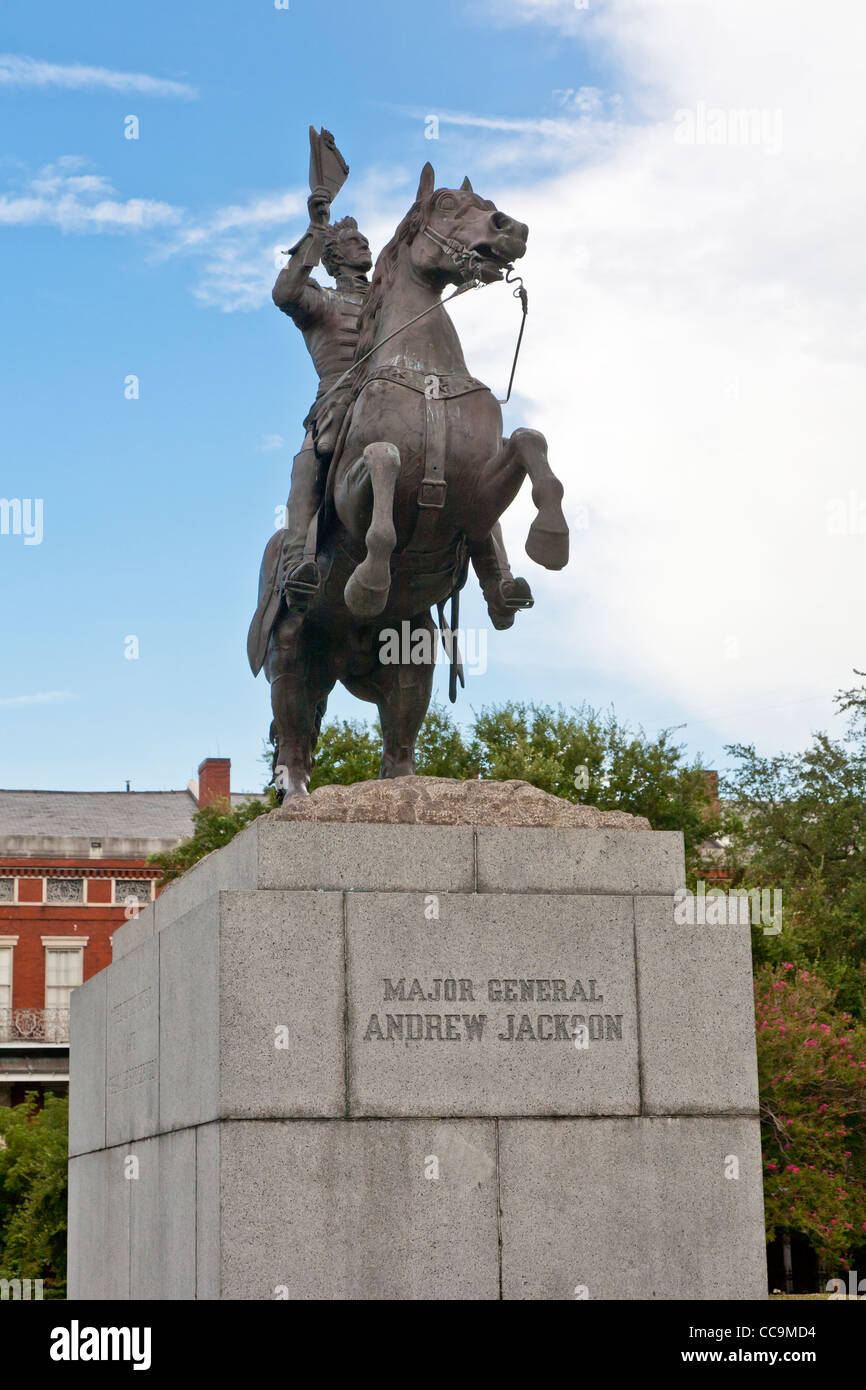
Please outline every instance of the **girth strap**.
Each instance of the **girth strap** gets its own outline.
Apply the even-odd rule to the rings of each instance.
[[[446,440],[445,399],[427,394],[425,398],[425,471],[418,495],[418,519],[408,548],[425,550],[431,548],[447,492],[447,484],[445,478],[445,444]]]

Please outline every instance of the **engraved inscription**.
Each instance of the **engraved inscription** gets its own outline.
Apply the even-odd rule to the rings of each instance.
[[[125,1069],[111,1075],[108,1080],[108,1092],[113,1095],[155,1079],[157,1062],[155,1058],[136,1066]]]
[[[573,1044],[576,1035],[588,1041],[590,1049],[594,1043],[623,1042],[623,1014],[593,1009],[606,1001],[595,978],[491,978],[480,984],[467,978],[444,977],[427,980],[406,977],[382,979],[382,1003],[440,1003],[505,1005],[507,1011],[371,1012],[363,1036],[363,1042],[474,1042],[492,1041],[496,1043],[561,1042]],[[588,1006],[584,1012],[519,1012],[506,1007],[513,1004],[579,1004]]]
[[[114,1023],[120,1023],[153,1006],[154,987],[147,986],[136,994],[114,1005],[111,1011]]]
[[[150,1050],[154,1043],[147,1041],[153,1028],[156,1000],[155,986],[147,986],[127,998],[119,1001],[111,1007],[112,1045],[119,1067],[108,1075],[107,1087],[109,1095],[117,1095],[157,1080],[158,1058],[146,1054],[142,1060],[136,1060],[136,1053],[140,1056],[144,1049]]]

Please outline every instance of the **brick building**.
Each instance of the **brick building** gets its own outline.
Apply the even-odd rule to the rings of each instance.
[[[0,790],[0,1104],[17,1104],[28,1090],[65,1092],[68,1081],[69,997],[72,989],[111,962],[111,933],[153,897],[159,870],[146,862],[149,854],[171,848],[193,832],[192,815],[198,807],[229,796],[235,805],[247,798],[230,792],[230,759],[208,758],[200,764],[198,778],[181,791],[76,792]]]

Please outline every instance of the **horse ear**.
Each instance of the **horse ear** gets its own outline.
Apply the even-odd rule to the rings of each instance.
[[[472,194],[474,191],[468,176],[465,176],[463,182],[461,185],[461,191],[466,191]]]
[[[432,193],[435,186],[435,174],[432,166],[429,161],[424,164],[421,174],[416,199],[418,201]]]

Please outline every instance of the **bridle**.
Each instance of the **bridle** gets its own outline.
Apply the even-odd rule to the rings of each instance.
[[[478,281],[477,266],[483,261],[478,252],[468,247],[454,238],[444,237],[427,224],[422,229],[422,233],[434,242],[451,260],[461,275],[471,281]]]

